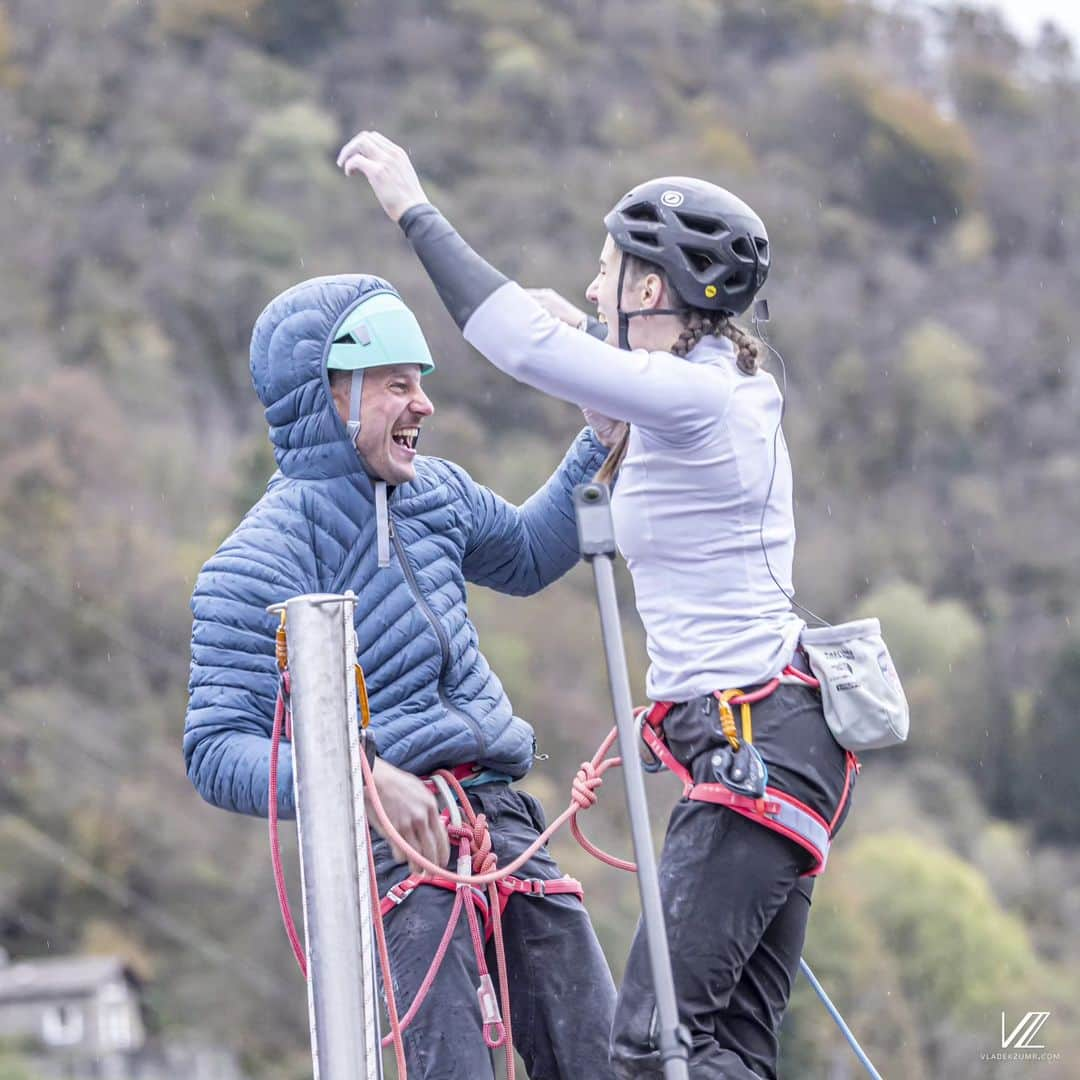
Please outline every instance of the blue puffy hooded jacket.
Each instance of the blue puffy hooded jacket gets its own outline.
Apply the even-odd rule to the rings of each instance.
[[[393,489],[389,501],[393,539],[389,568],[377,567],[374,485],[350,441],[330,395],[325,361],[337,328],[352,309],[375,291],[394,291],[384,280],[363,275],[310,279],[271,301],[256,323],[250,348],[253,383],[264,406],[279,469],[264,495],[203,568],[194,591],[190,693],[183,746],[189,776],[206,801],[228,810],[267,814],[270,740],[278,680],[274,654],[275,617],[264,610],[271,604],[305,593],[356,592],[359,659],[367,679],[378,751],[388,762],[418,774],[471,761],[518,778],[529,770],[535,744],[531,725],[514,715],[505,691],[481,652],[466,606],[466,580],[519,596],[534,593],[563,575],[579,559],[571,491],[595,472],[606,453],[589,430],[582,431],[551,479],[519,508],[474,482],[463,469],[442,459],[417,456],[415,480]],[[277,796],[281,815],[294,814],[291,747],[283,742]]]

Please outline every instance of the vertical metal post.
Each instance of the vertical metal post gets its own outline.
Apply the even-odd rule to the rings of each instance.
[[[689,1080],[687,1036],[679,1020],[641,763],[638,752],[628,671],[623,646],[613,571],[615,546],[609,491],[605,484],[591,483],[575,487],[574,496],[580,551],[593,566],[619,748],[624,772],[627,801],[642,909],[642,917],[656,999],[659,1050],[665,1080]]]
[[[367,858],[368,835],[363,802],[355,686],[352,678],[357,648],[353,624],[354,594],[309,595],[293,598],[286,603],[292,689],[294,781],[296,796],[308,972],[309,1015],[315,1080],[378,1080],[382,1076]]]

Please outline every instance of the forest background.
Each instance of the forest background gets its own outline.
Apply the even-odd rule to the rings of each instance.
[[[471,354],[365,185],[345,182],[332,166],[335,149],[359,127],[377,127],[409,147],[435,201],[505,273],[579,298],[603,241],[601,214],[637,179],[668,173],[700,174],[743,193],[768,222],[775,250],[769,334],[788,361],[787,437],[796,466],[799,599],[832,621],[869,613],[881,617],[913,708],[910,745],[866,758],[852,814],[817,891],[806,954],[887,1077],[1068,1077],[1080,1071],[1080,725],[1078,375],[1080,334],[1080,83],[1070,42],[1051,28],[1026,45],[990,13],[838,0],[650,0],[431,0],[381,4],[343,0],[0,0],[0,824],[0,943],[13,958],[103,952],[122,955],[146,980],[156,1030],[199,1033],[238,1050],[251,1077],[286,1080],[310,1075],[305,997],[277,915],[263,824],[204,806],[185,777],[181,754],[192,584],[201,565],[263,489],[274,465],[246,367],[250,326],[277,291],[316,273],[371,270],[395,280],[427,330],[441,368],[428,387],[438,407],[424,450],[454,458],[507,497],[522,498],[547,476],[581,422],[576,411],[514,383]],[[528,782],[553,813],[610,722],[591,577],[582,567],[539,597],[517,601],[474,589],[470,599],[484,649],[548,754]],[[785,1077],[853,1078],[856,1068],[825,1014],[800,984],[784,1031]],[[595,921],[618,974],[637,910],[634,884],[560,841],[563,867],[585,881]],[[1000,1063],[1000,1016],[1050,1011],[1041,1037],[1051,1061]],[[619,786],[611,785],[589,831],[613,848],[628,846]],[[645,662],[628,579],[620,578],[626,633],[639,698]],[[670,777],[650,782],[658,823],[674,795]],[[0,1059],[7,1080],[32,1076],[16,1046]]]

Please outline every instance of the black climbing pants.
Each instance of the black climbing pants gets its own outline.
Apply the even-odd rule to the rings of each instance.
[[[559,894],[547,896],[511,895],[503,917],[514,1042],[532,1080],[608,1080],[612,1075],[608,1041],[615,1000],[614,983],[585,908],[577,896]],[[443,964],[428,997],[404,1036],[409,1075],[416,1080],[493,1080],[492,1061],[482,1039],[475,955],[463,912]],[[394,987],[400,1015],[406,1011],[426,973],[449,918],[455,893],[439,887],[421,886],[387,916],[386,927]],[[543,813],[535,797],[504,784],[484,784],[468,791],[473,807],[486,816],[498,865],[506,865],[532,842],[544,827]],[[395,862],[388,844],[379,838],[374,846],[380,894],[409,874],[407,865]],[[545,846],[517,872],[517,877],[552,879],[563,876]],[[493,944],[487,944],[486,959],[497,989],[498,981]]]
[[[812,858],[792,841],[722,806],[682,799],[672,812],[660,861],[659,876],[680,1016],[692,1038],[691,1080],[773,1080],[777,1077],[778,1033],[799,965],[809,915],[812,880],[802,877]],[[786,684],[752,708],[754,741],[770,769],[770,782],[808,805],[829,822],[840,808],[837,829],[846,811],[845,785],[846,759],[825,724],[817,691]],[[644,934],[638,925],[618,999],[612,1037],[612,1057],[616,1078],[659,1078],[663,1075],[655,1040],[655,999]],[[712,780],[708,758],[723,740],[718,730],[716,709],[699,700],[677,706],[664,721],[664,734],[672,753],[688,767],[697,782]]]

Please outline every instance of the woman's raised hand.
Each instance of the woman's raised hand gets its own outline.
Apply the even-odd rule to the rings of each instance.
[[[578,329],[585,329],[587,314],[554,290],[546,288],[525,290],[529,295],[554,317]]]
[[[406,151],[378,132],[362,131],[350,139],[342,148],[337,157],[337,164],[348,177],[360,172],[367,178],[377,199],[388,216],[396,223],[409,208],[429,201],[421,185],[416,172]]]

